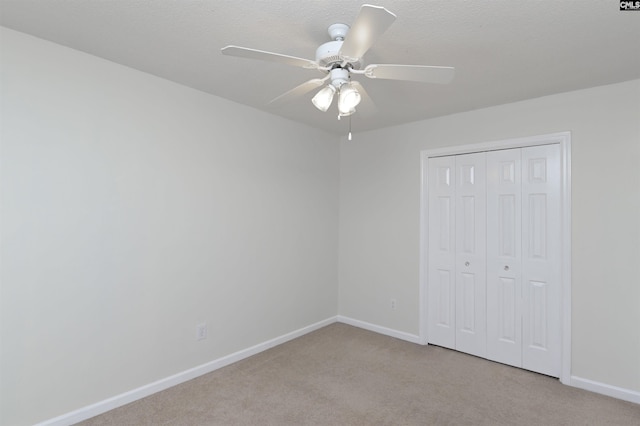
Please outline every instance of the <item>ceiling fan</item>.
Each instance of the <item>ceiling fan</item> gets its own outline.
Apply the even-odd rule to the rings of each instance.
[[[311,79],[303,83],[272,100],[270,104],[275,106],[299,97],[319,87],[323,86],[312,99],[312,103],[321,111],[327,112],[336,94],[338,95],[338,117],[349,116],[355,112],[355,108],[363,98],[369,99],[363,85],[352,79],[352,75],[361,75],[373,79],[402,80],[429,83],[447,84],[453,79],[455,71],[454,67],[388,64],[370,64],[361,69],[363,56],[376,41],[396,19],[396,15],[382,7],[365,4],[361,8],[359,13],[351,27],[345,24],[337,23],[329,26],[328,33],[332,40],[321,45],[316,51],[315,60],[301,58],[265,51],[231,45],[222,48],[222,54],[239,57],[263,60],[320,71],[326,75],[322,78]]]

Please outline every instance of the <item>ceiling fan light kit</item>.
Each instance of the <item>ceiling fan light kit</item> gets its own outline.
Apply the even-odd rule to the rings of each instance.
[[[331,104],[336,91],[335,87],[331,83],[323,88],[312,98],[312,102],[316,108],[323,112],[327,111]]]
[[[312,103],[321,111],[327,112],[337,92],[339,117],[352,115],[363,97],[369,99],[360,83],[352,79],[353,75],[374,79],[402,80],[426,83],[447,84],[453,79],[455,72],[453,67],[387,64],[371,64],[360,70],[363,56],[376,41],[396,19],[396,15],[383,7],[364,4],[350,28],[347,24],[337,23],[328,27],[328,33],[332,40],[321,45],[316,50],[315,61],[271,52],[230,45],[223,48],[222,53],[226,55],[275,62],[307,69],[314,69],[325,74],[325,78],[306,81],[271,101],[272,106],[278,105],[306,94],[324,84],[312,99]]]
[[[339,92],[338,102],[339,116],[347,116],[355,113],[355,108],[361,100],[361,95],[349,80],[349,73],[348,69],[337,67],[330,70],[330,83],[318,91],[316,95],[312,98],[312,103],[321,111],[326,112],[330,106],[336,93]]]
[[[361,99],[361,95],[351,83],[344,83],[340,88],[340,92],[338,102],[338,108],[340,116],[345,116],[353,114],[355,111],[355,107],[360,103]]]

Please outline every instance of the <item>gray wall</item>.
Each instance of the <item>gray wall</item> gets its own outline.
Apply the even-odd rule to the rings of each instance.
[[[2,35],[2,229],[2,330],[2,401],[0,425],[30,424],[66,413],[334,316],[337,312],[338,140],[333,136],[88,55],[3,28]],[[195,341],[196,323],[208,323],[208,339]]]
[[[572,374],[577,377],[640,392],[640,199],[640,79],[624,83],[594,88],[464,113],[356,135],[353,141],[341,143],[339,294],[339,311],[341,315],[412,334],[419,334],[419,239],[420,151],[431,148],[469,144],[566,131],[572,132]],[[391,298],[398,300],[397,310],[390,310]]]

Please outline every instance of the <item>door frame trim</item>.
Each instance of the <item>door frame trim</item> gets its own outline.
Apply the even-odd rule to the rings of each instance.
[[[561,358],[560,381],[564,384],[570,384],[571,380],[571,133],[568,131],[549,134],[479,143],[426,150],[421,151],[420,227],[419,296],[419,335],[421,344],[428,345],[427,291],[428,285],[428,164],[429,158],[534,146],[556,144],[560,145],[561,184],[560,193],[561,213],[561,304]]]

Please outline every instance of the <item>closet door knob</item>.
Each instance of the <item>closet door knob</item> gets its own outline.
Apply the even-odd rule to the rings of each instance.
[[[505,271],[508,271],[509,270],[509,266],[507,265],[505,265],[504,268]]]
[[[468,266],[466,267],[470,266],[470,262],[466,261],[468,262],[465,262],[465,266]]]

